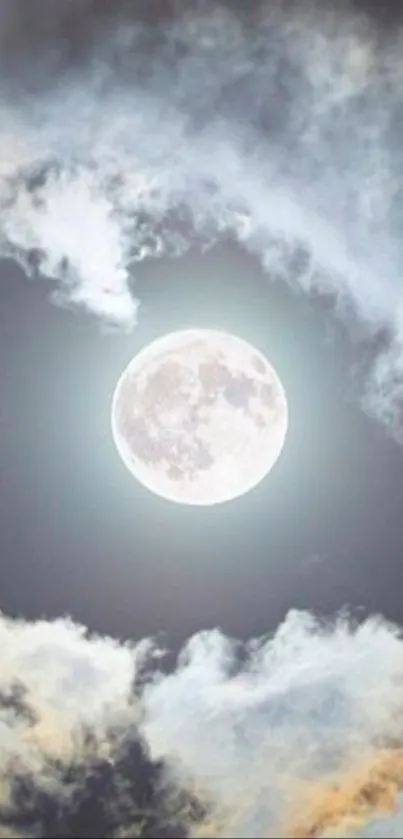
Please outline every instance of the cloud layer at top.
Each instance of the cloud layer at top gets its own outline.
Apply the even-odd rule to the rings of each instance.
[[[112,21],[100,13],[97,27],[90,25],[91,2],[56,6],[41,2],[36,10],[42,23],[33,25],[31,40],[27,37],[28,22],[19,16],[21,4],[4,4],[2,36],[4,51],[0,99],[0,155],[1,253],[17,256],[29,269],[33,254],[43,273],[56,280],[55,300],[78,305],[110,321],[130,327],[138,317],[135,290],[136,263],[150,255],[181,254],[193,240],[213,243],[226,231],[258,256],[269,276],[279,276],[298,290],[334,293],[336,310],[350,322],[367,326],[369,336],[382,328],[387,343],[372,372],[364,404],[400,437],[403,319],[401,276],[403,264],[401,189],[403,166],[400,138],[400,100],[403,68],[400,30],[382,38],[363,14],[319,9],[313,4],[293,10],[279,4],[258,4],[247,20],[217,4],[182,5],[155,25],[129,20],[122,5]],[[63,47],[61,31],[71,39]]]

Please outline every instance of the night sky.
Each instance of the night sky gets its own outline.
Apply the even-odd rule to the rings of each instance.
[[[369,363],[384,340],[391,342],[391,317],[383,315],[367,329],[365,310],[366,285],[360,287],[356,310],[331,282],[303,286],[298,248],[287,263],[287,277],[262,259],[260,245],[244,246],[230,230],[221,230],[204,249],[200,230],[181,229],[177,218],[168,218],[167,230],[188,237],[188,248],[177,255],[152,253],[129,267],[130,288],[140,304],[134,329],[112,323],[92,306],[63,305],[53,297],[67,263],[53,271],[41,264],[42,250],[17,242],[15,252],[2,246],[0,326],[0,519],[1,523],[0,608],[5,618],[24,620],[28,628],[43,620],[52,638],[52,621],[68,617],[97,635],[132,644],[153,636],[175,655],[192,635],[217,628],[241,642],[274,635],[291,610],[310,612],[329,627],[341,612],[363,626],[371,616],[381,615],[386,639],[388,621],[403,626],[402,504],[403,490],[403,450],[393,429],[363,409]],[[120,461],[110,431],[111,398],[120,373],[139,350],[160,335],[189,326],[219,328],[244,338],[264,353],[277,370],[288,396],[290,423],[284,451],[269,476],[250,493],[230,503],[209,508],[173,505],[155,496],[136,482]],[[81,2],[61,3],[57,15],[49,2],[31,2],[38,15],[28,22],[28,4],[0,2],[5,25],[0,51],[3,75],[1,107],[27,90],[30,105],[50,89],[49,66],[62,77],[81,72],[94,41],[118,18],[127,25],[142,18],[151,29],[181,19],[181,4]],[[32,810],[25,818],[21,795],[13,786],[14,804],[0,802],[4,836],[13,824],[16,836],[135,836],[128,827],[131,810],[120,834],[116,822],[99,821],[95,806],[107,789],[94,783],[81,816],[71,815],[47,789],[44,802],[32,792]],[[390,4],[380,12],[356,3],[373,33],[372,51],[378,56],[400,25]],[[126,733],[119,760],[126,761],[126,749],[136,750],[119,776],[136,779],[149,803],[152,799],[150,768],[134,735]],[[170,767],[170,749],[161,733],[141,729],[149,759]],[[259,124],[260,140],[277,129],[290,105],[280,77],[272,122]],[[266,5],[226,3],[235,19],[253,30]],[[236,836],[274,835],[280,824],[275,818],[263,828],[249,816],[240,828],[228,823]],[[403,731],[388,730],[394,704],[401,709],[403,697],[393,694],[379,737],[394,737],[401,749]],[[383,250],[383,238],[373,265],[399,266],[400,252]],[[371,639],[368,644],[380,686],[382,652]],[[27,692],[27,702],[34,706],[23,668],[15,679]],[[334,823],[323,820],[310,835],[325,836]],[[192,132],[206,115],[205,103],[192,116]],[[283,5],[283,21],[299,16],[292,3]],[[81,753],[66,759],[66,766],[86,766]],[[144,835],[165,835],[156,820]],[[40,160],[31,177],[48,178]],[[394,242],[398,233],[395,206],[390,235]],[[200,775],[183,788],[196,794]],[[343,7],[342,18],[348,31],[351,8]],[[173,727],[175,743],[191,741]],[[234,106],[231,91],[225,113],[229,121]],[[0,761],[5,778],[11,776],[6,757]],[[71,688],[60,681],[60,695],[67,696]],[[0,756],[5,743],[0,714]],[[33,788],[29,760],[23,770]],[[327,756],[317,775],[326,778]],[[403,650],[389,655],[403,664]],[[368,704],[382,704],[373,690]],[[343,199],[350,208],[349,179]],[[396,308],[388,285],[384,297]],[[158,716],[150,700],[146,714]],[[370,219],[382,236],[381,220]],[[2,203],[2,217],[6,218],[10,204]],[[38,266],[29,272],[22,259]],[[298,156],[289,171],[298,172]],[[90,241],[96,259],[97,238]],[[76,783],[85,787],[77,768]],[[400,196],[403,180],[394,185]],[[320,695],[314,676],[314,697]]]
[[[302,299],[278,282],[269,283],[254,260],[227,243],[202,256],[195,251],[178,261],[151,261],[143,266],[136,287],[143,306],[134,335],[106,334],[97,323],[48,305],[48,287],[28,282],[12,264],[3,265],[3,304],[1,314],[1,376],[3,384],[1,453],[3,558],[1,569],[2,609],[8,614],[32,619],[67,614],[95,630],[125,637],[141,637],[162,630],[177,643],[202,628],[220,626],[225,632],[245,639],[274,629],[291,607],[330,614],[345,606],[380,613],[397,622],[403,619],[400,593],[403,454],[362,411],[352,395],[357,352],[340,326],[313,302]],[[250,494],[228,505],[207,510],[177,507],[153,496],[133,480],[119,461],[110,433],[110,401],[118,376],[137,350],[159,335],[195,324],[228,330],[252,342],[272,361],[284,382],[289,402],[290,426],[285,450],[271,475]]]

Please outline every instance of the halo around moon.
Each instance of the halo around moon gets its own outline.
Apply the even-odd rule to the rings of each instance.
[[[143,485],[156,494],[177,503],[205,506],[225,502],[245,494],[259,483],[271,470],[283,448],[288,426],[288,410],[285,392],[277,373],[262,353],[243,340],[230,334],[210,329],[190,329],[171,333],[153,342],[137,354],[124,371],[117,383],[112,402],[111,423],[113,437],[118,451],[126,467]]]

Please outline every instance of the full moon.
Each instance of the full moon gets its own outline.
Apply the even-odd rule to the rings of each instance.
[[[117,384],[112,401],[111,423],[113,437],[118,451],[127,469],[149,490],[173,502],[191,505],[213,505],[235,499],[253,488],[269,473],[282,450],[288,427],[288,412],[285,392],[277,373],[262,353],[243,340],[230,334],[212,329],[190,329],[171,333],[153,342],[137,354],[124,371]]]

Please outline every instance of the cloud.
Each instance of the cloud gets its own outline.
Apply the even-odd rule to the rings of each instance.
[[[91,635],[69,620],[31,623],[2,618],[0,624],[1,827],[12,826],[23,835],[47,836],[79,825],[77,810],[84,817],[92,794],[99,811],[102,796],[103,816],[113,828],[108,835],[133,835],[133,820],[140,833],[142,820],[153,833],[175,823],[194,836],[349,836],[399,835],[403,820],[400,792],[403,786],[403,641],[399,629],[377,618],[355,626],[345,616],[332,623],[320,622],[308,614],[292,612],[273,636],[250,642],[246,647],[222,635],[218,630],[202,632],[191,639],[180,654],[176,666],[167,673],[159,663],[162,651],[148,641],[130,645]],[[139,793],[148,775],[151,786]]]
[[[400,141],[401,30],[382,38],[369,18],[344,6],[335,12],[312,4],[292,10],[281,4],[257,3],[248,20],[217,4],[166,4],[158,25],[130,17],[127,4],[107,5],[97,19],[91,2],[53,4],[32,0],[29,16],[23,3],[3,3],[0,163],[1,253],[19,258],[28,271],[33,263],[56,282],[55,301],[77,306],[129,329],[137,320],[138,302],[135,297],[136,263],[151,255],[180,254],[193,242],[212,243],[228,232],[259,257],[268,275],[281,277],[297,290],[334,293],[336,312],[374,337],[381,329],[389,338],[369,377],[363,406],[384,421],[400,440],[403,321],[401,274],[403,264],[401,187],[403,160]]]
[[[153,758],[164,760],[177,783],[198,790],[202,799],[210,804],[211,836],[300,836],[325,835],[325,829],[338,828],[350,819],[367,823],[372,813],[386,802],[393,810],[402,781],[402,751],[391,744],[400,743],[402,719],[402,641],[396,628],[376,619],[354,628],[344,617],[332,625],[318,622],[308,614],[290,613],[273,638],[250,644],[246,662],[240,664],[237,645],[217,632],[203,633],[192,639],[181,655],[177,671],[147,687],[144,697],[146,711],[143,728]],[[365,808],[357,803],[358,792],[373,789]],[[199,835],[206,835],[206,824],[198,827]]]
[[[75,765],[113,761],[123,737],[136,725],[137,711],[133,695],[133,681],[136,671],[136,664],[146,651],[146,641],[136,647],[116,642],[109,638],[89,637],[84,628],[64,618],[53,622],[39,621],[33,624],[1,617],[0,623],[0,809],[7,821],[5,828],[13,823],[16,798],[22,782],[35,785],[35,799],[55,796],[60,802],[72,796],[76,786],[74,775],[67,779],[66,769]],[[20,817],[30,797],[25,789],[24,804],[20,806]]]

